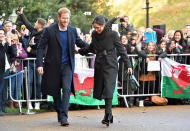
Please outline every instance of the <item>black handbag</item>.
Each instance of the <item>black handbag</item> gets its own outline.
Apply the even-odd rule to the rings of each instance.
[[[138,89],[139,85],[139,83],[136,79],[134,75],[130,74],[129,75],[129,85],[132,91],[136,91]]]

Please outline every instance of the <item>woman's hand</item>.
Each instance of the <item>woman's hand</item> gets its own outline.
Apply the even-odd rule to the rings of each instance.
[[[132,74],[133,72],[132,68],[128,68],[128,72]]]
[[[151,60],[149,58],[146,58],[146,63],[147,63]]]
[[[162,58],[161,59],[159,56],[158,61],[161,62]]]

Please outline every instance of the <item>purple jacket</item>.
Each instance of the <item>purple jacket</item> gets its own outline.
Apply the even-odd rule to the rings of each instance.
[[[28,56],[26,52],[22,46],[21,44],[17,44],[17,50],[20,50],[20,52],[18,56],[14,58],[11,58],[11,62],[14,62],[17,58],[22,59],[29,57]],[[18,72],[22,71],[22,65],[20,62],[18,66],[17,65],[17,70]]]

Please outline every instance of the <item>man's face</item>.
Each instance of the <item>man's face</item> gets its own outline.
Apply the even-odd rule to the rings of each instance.
[[[62,13],[59,17],[58,15],[59,25],[64,28],[68,26],[70,19],[70,14],[68,13],[63,13],[65,14]]]
[[[104,29],[105,25],[104,23],[104,25],[100,25],[96,23],[94,23],[93,26],[95,30],[98,34],[101,34]]]
[[[6,23],[4,26],[5,33],[6,32],[11,32],[12,30],[12,23]]]
[[[34,28],[38,30],[39,29],[43,26],[37,22],[39,21],[36,21],[34,27]]]
[[[3,30],[0,30],[0,41],[3,41],[5,37],[4,32]]]
[[[122,18],[126,21],[124,22],[128,24],[129,20],[128,17],[127,17]]]

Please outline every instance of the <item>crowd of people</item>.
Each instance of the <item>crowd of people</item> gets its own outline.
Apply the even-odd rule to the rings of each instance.
[[[119,33],[120,38],[120,42],[124,46],[117,45],[113,45],[118,48],[117,54],[121,54],[121,52],[124,54],[123,50],[128,54],[137,54],[142,58],[140,62],[138,60],[138,63],[143,70],[139,71],[140,73],[139,81],[140,85],[144,84],[148,84],[148,81],[156,81],[158,75],[154,72],[142,71],[147,68],[147,64],[149,61],[156,60],[161,61],[162,58],[167,57],[167,54],[190,54],[190,24],[185,25],[184,31],[180,30],[169,30],[167,34],[164,34],[164,31],[160,29],[140,27],[136,29],[133,24],[129,23],[129,16],[120,16],[112,18],[110,21],[105,18],[105,22],[101,22],[102,18],[95,18],[99,20],[94,22],[94,29],[96,32],[105,24],[105,29],[109,30],[112,28],[112,24],[118,23],[116,29],[112,29]],[[5,108],[8,104],[10,108],[18,107],[18,103],[12,101],[9,96],[6,96],[8,88],[8,81],[3,79],[4,77],[14,73],[19,72],[23,69],[23,65],[20,60],[26,58],[37,58],[37,48],[39,44],[40,39],[45,28],[50,26],[54,21],[53,17],[49,17],[47,21],[42,18],[38,18],[34,26],[30,23],[24,14],[22,9],[18,13],[23,23],[19,31],[15,24],[10,21],[4,21],[2,28],[0,30],[0,97],[0,112],[6,112]],[[29,98],[32,99],[32,94],[36,93],[35,94],[35,99],[39,99],[42,97],[41,88],[41,77],[35,61],[33,59],[27,63],[29,75],[28,80],[29,94]],[[19,74],[16,78],[11,78],[11,96],[17,100],[21,99],[21,87],[23,83],[23,74]],[[121,84],[123,81],[124,94],[127,88],[131,89],[127,85],[127,76],[122,80],[121,75],[123,70],[121,65],[124,61],[124,72],[127,72],[130,65],[127,66],[126,58],[122,56],[119,60],[118,84]],[[92,36],[96,37],[100,41],[103,36],[100,36],[91,31],[91,34],[84,35],[78,30],[79,36],[85,41],[90,44],[93,41]],[[190,60],[188,56],[186,57],[171,57],[170,58],[180,63],[186,64],[190,64]],[[103,48],[108,48],[109,52],[114,52],[113,50],[111,51],[112,46],[108,45],[112,42],[106,42],[115,38],[110,38],[103,43]],[[135,73],[136,67],[136,61],[137,57],[131,57],[129,59],[133,69],[133,73]],[[79,49],[79,53],[86,54],[90,49],[95,48],[91,45],[89,50],[86,49],[82,50]],[[129,99],[129,103],[131,107],[135,104],[134,102],[134,98],[130,97]],[[40,109],[40,102],[35,102],[35,109]],[[44,49],[42,55],[46,56],[48,50]],[[32,109],[34,108],[31,102],[29,104],[29,108]],[[110,107],[110,99],[105,99],[108,104]],[[159,56],[151,56],[150,58],[149,54],[156,54]],[[147,99],[143,97],[138,99],[142,100]],[[95,86],[100,83],[95,81]],[[95,52],[100,48],[92,50]],[[78,52],[78,48],[76,46],[76,52]],[[110,87],[109,82],[111,77],[107,82]],[[33,90],[33,86],[37,87]],[[108,114],[112,111],[108,111],[107,110]],[[103,63],[104,60],[100,58]],[[95,60],[98,61],[99,57]],[[113,81],[115,80],[116,76],[115,76]],[[119,23],[116,21],[119,20]],[[120,49],[121,46],[123,49]],[[99,56],[98,54],[95,55]]]

